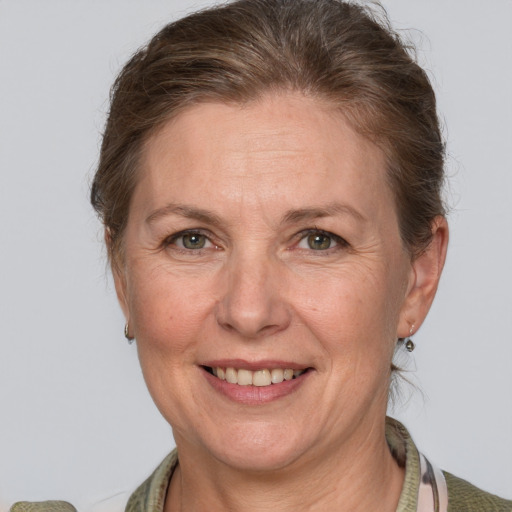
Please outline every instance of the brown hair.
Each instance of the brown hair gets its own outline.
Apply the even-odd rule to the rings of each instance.
[[[390,27],[384,15],[382,21],[368,8],[339,0],[239,0],[234,2],[195,13],[166,26],[129,60],[116,80],[111,91],[111,106],[102,143],[99,164],[92,186],[91,201],[107,229],[109,255],[113,263],[121,253],[121,243],[144,143],[166,121],[189,106],[204,101],[247,102],[271,90],[293,90],[328,101],[344,115],[356,130],[379,145],[387,155],[388,179],[395,196],[402,240],[413,257],[426,248],[431,240],[431,224],[435,217],[445,214],[441,194],[444,176],[444,146],[437,118],[435,96],[427,75],[410,54],[408,48]]]

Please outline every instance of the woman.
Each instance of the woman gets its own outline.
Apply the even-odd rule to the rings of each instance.
[[[91,199],[102,219],[119,300],[126,318],[125,336],[135,339],[144,376],[155,403],[173,428],[177,449],[131,497],[127,511],[228,510],[512,510],[512,504],[479,490],[464,481],[435,469],[416,449],[404,427],[385,417],[390,384],[397,369],[392,362],[395,351],[415,348],[411,340],[427,314],[435,294],[445,259],[448,231],[441,199],[444,147],[437,120],[434,95],[425,73],[413,62],[395,35],[359,7],[333,1],[245,0],[188,17],[165,28],[129,62],[117,80]]]

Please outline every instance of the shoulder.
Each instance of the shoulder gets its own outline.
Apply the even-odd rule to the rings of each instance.
[[[170,479],[174,470],[178,464],[177,450],[173,450],[162,462],[140,487],[131,495],[125,508],[125,512],[163,512],[165,499]],[[26,502],[14,503],[8,512],[77,512],[76,508],[68,502],[62,501]]]
[[[479,489],[470,483],[447,472],[443,472],[446,480],[448,492],[448,512],[512,512],[512,501],[503,499]]]
[[[63,501],[55,501],[33,502],[28,502],[17,502],[10,508],[10,512],[77,512],[75,507],[73,507],[70,503]]]

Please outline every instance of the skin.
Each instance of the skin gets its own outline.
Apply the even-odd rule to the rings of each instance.
[[[419,328],[433,300],[444,261],[448,236],[445,219],[435,219],[431,246],[413,261],[401,241],[393,195],[386,182],[383,152],[354,131],[340,114],[321,101],[290,92],[269,94],[244,106],[206,103],[192,107],[167,124],[147,142],[124,238],[124,265],[114,276],[119,299],[137,344],[142,370],[152,397],[173,430],[181,462],[173,477],[165,511],[238,510],[286,510],[395,511],[403,482],[403,473],[389,453],[384,433],[391,360],[396,340]],[[264,360],[292,362],[311,369],[295,391],[270,402],[252,405],[231,400],[212,387],[201,365],[208,361],[236,358],[253,363]],[[204,248],[186,249],[182,231],[195,230]],[[332,245],[327,249],[310,248],[307,237],[313,232]]]

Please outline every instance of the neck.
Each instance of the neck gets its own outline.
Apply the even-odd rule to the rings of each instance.
[[[282,469],[266,472],[240,471],[188,447],[177,440],[181,463],[173,475],[164,512],[202,512],[206,510],[259,512],[280,510],[286,512],[335,510],[339,512],[377,511],[382,512],[395,512],[398,502],[404,478],[404,471],[391,456],[385,437],[385,425],[371,427],[363,436],[357,431],[356,438],[344,445],[335,447],[330,446],[318,451],[313,457],[294,462]]]

